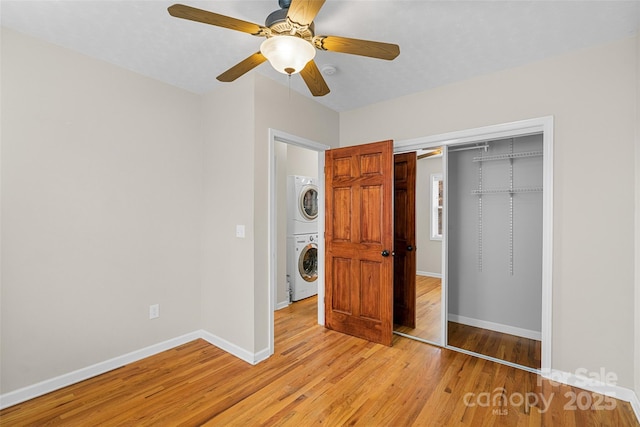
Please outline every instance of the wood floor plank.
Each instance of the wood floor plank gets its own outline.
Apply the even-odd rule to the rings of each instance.
[[[539,369],[541,365],[541,345],[540,341],[533,340],[461,324],[448,322],[448,341],[449,345],[533,368]],[[439,278],[417,275],[416,280],[416,298],[417,316],[415,328],[409,328],[405,326],[395,325],[393,330],[433,342],[442,342],[441,331],[441,279]]]
[[[275,355],[254,367],[200,339],[82,382],[0,411],[0,425],[5,426],[263,426],[353,425],[370,427],[381,426],[630,426],[640,427],[628,402],[613,400],[610,408],[570,409],[571,394],[588,392],[569,386],[551,383],[525,371],[396,336],[391,348],[325,329],[316,324],[316,298],[309,298],[277,312],[275,316]],[[603,397],[592,392],[582,398],[594,402]]]
[[[525,366],[540,370],[541,364],[541,345],[540,341],[484,329],[449,321],[448,324],[448,345]]]
[[[406,326],[394,325],[394,330],[400,332],[414,336],[436,343],[443,342],[441,330],[441,278],[417,275],[416,278],[416,323],[415,328],[410,328]]]

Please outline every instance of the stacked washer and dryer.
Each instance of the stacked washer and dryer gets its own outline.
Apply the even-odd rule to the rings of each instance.
[[[297,301],[317,294],[318,290],[317,280],[318,264],[318,190],[315,178],[292,175],[287,177],[287,203],[288,207],[287,218],[287,278],[290,288],[290,301]]]

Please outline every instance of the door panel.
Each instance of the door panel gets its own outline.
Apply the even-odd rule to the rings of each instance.
[[[326,210],[325,243],[326,247],[325,308],[325,323],[327,328],[391,346],[393,323],[393,259],[390,255],[393,242],[393,145],[392,140],[376,143],[336,149],[326,151]]]
[[[374,320],[381,321],[382,319],[381,301],[380,300],[381,297],[380,286],[361,286],[359,300],[361,304],[360,311],[361,316]],[[381,274],[380,264],[378,263],[367,261],[361,261],[360,272],[361,272],[360,283],[380,283],[382,279]]]
[[[399,154],[394,156],[394,293],[394,323],[412,328],[416,327],[416,287],[415,208],[416,170],[417,157],[416,152]]]
[[[333,297],[331,301],[331,306],[332,310],[348,315],[352,313],[351,304],[351,294],[352,290],[350,285],[352,282],[350,279],[350,273],[352,270],[352,259],[339,258],[335,257],[332,260],[332,264],[329,270],[332,274],[331,277],[335,280],[331,280],[331,289]]]
[[[382,211],[384,207],[381,203],[383,189],[379,186],[367,186],[362,188],[361,195],[360,226],[361,224],[361,240],[363,243],[376,244],[382,244],[381,238],[382,236],[382,219],[383,213]]]
[[[327,196],[331,193],[333,197],[334,205],[340,207],[338,213],[334,210],[331,215],[327,215],[327,220],[331,218],[331,234],[335,241],[349,242],[351,238],[352,197],[352,189],[348,187],[344,187],[342,188],[336,188],[327,191]],[[328,220],[326,224],[330,224]]]

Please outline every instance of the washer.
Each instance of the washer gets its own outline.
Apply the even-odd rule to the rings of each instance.
[[[318,214],[318,190],[316,178],[302,176],[292,175],[287,177],[287,203],[288,207],[287,218],[287,235],[293,235],[314,233],[318,232],[317,218]]]
[[[297,301],[317,294],[318,290],[318,248],[317,244],[318,238],[318,233],[313,233],[309,234],[301,234],[287,237],[288,246],[287,257],[287,262],[288,280],[291,286],[291,301]]]

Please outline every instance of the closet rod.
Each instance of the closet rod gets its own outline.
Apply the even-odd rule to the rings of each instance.
[[[486,151],[489,147],[489,145],[481,145],[483,146],[465,147],[454,149],[449,149],[448,152],[453,152],[470,150],[477,149],[482,149],[482,148]]]

